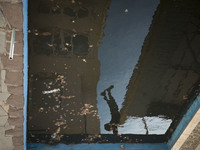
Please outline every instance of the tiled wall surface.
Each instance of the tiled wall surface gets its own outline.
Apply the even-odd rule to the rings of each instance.
[[[23,8],[21,0],[0,0],[0,150],[23,150],[23,104],[24,100],[23,95],[23,29],[22,24],[23,26],[23,21],[22,8]],[[16,28],[15,44],[14,53],[14,59],[10,60],[8,59],[10,47],[11,36],[11,32],[12,28]]]

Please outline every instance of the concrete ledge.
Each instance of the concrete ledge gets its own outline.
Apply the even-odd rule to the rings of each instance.
[[[183,132],[180,137],[179,137],[177,141],[172,148],[172,150],[179,150],[184,143],[187,139],[194,129],[198,124],[200,121],[200,109],[199,109],[194,116]]]

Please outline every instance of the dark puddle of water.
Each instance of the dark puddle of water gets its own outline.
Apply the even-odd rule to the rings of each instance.
[[[186,1],[183,3],[172,1],[166,2],[142,0],[121,0],[113,1],[81,0],[77,1],[51,0],[35,0],[29,2],[29,85],[28,118],[28,142],[45,142],[49,143],[62,142],[66,143],[95,142],[113,142],[117,143],[122,142],[164,142],[169,138],[176,127],[178,122],[197,95],[199,87],[200,64],[198,43],[200,42],[199,29],[200,22],[199,15],[198,1]]]

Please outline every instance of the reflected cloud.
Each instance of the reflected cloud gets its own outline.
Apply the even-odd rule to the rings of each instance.
[[[159,117],[160,116],[155,116],[149,117],[145,116],[147,117],[127,117],[125,123],[119,126],[118,129],[119,134],[139,134],[143,135],[147,133],[147,132],[146,128],[149,130],[148,131],[148,135],[150,135],[157,134],[155,135],[165,134],[168,129],[170,126],[172,122],[172,119],[168,119],[163,116]],[[146,127],[145,126],[143,119],[145,119],[146,125]]]

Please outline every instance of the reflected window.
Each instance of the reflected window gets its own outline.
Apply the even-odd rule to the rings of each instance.
[[[113,1],[107,0],[60,0],[56,1],[48,0],[29,0],[29,66],[28,121],[28,143],[45,143],[50,144],[63,143],[67,144],[80,143],[166,143],[171,137],[181,119],[199,94],[200,76],[200,57],[199,46],[200,38],[199,34],[200,24],[200,5],[198,0],[191,1],[187,0],[181,3],[179,1],[141,0],[117,0]]]

